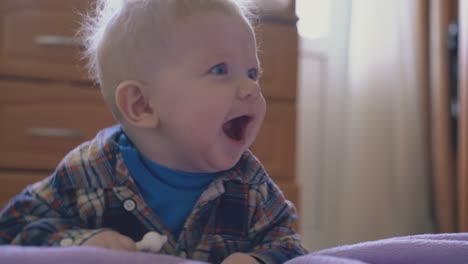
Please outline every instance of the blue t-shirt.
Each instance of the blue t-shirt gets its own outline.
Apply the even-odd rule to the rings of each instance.
[[[196,202],[201,194],[208,186],[214,178],[215,173],[190,173],[174,170],[160,165],[153,162],[140,153],[123,132],[119,138],[119,146],[125,163],[128,168],[130,173],[137,185],[145,201],[153,210],[172,233],[176,239],[182,230],[186,219],[190,214]]]

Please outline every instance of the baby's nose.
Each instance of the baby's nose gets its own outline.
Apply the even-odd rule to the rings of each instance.
[[[260,88],[259,84],[250,80],[251,81],[243,82],[243,83],[239,85],[237,93],[239,99],[243,100],[248,99],[255,99],[259,96],[260,92]]]

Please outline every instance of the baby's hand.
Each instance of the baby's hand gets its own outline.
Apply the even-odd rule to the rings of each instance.
[[[235,253],[233,254],[232,254],[225,259],[223,261],[221,264],[237,264],[241,263],[244,264],[259,264],[259,262],[255,260],[256,259],[247,254],[243,253]]]
[[[131,238],[122,235],[117,232],[113,231],[104,231],[95,235],[86,241],[82,246],[88,246],[104,248],[116,250],[136,251],[136,244]]]

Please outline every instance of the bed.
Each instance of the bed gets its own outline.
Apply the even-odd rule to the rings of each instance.
[[[344,246],[317,251],[289,261],[288,264],[389,264],[412,264],[417,263],[434,264],[439,263],[464,264],[468,263],[468,233],[458,233],[456,234],[434,234],[399,237]],[[8,246],[0,246],[0,263],[5,264],[13,263],[20,264],[78,263],[83,264],[121,264],[125,263],[138,264],[142,263],[181,264],[189,264],[204,263],[175,257],[141,252],[127,252],[87,247],[68,247],[56,248]]]

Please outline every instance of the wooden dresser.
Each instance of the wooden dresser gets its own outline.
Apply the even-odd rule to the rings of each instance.
[[[296,24],[297,18],[295,14],[295,0],[289,0],[289,5],[283,9],[270,13],[263,14],[260,23],[256,28],[259,50],[259,55],[264,74],[260,81],[263,93],[267,102],[267,114],[261,130],[252,148],[253,153],[258,157],[270,175],[283,191],[287,199],[291,200],[299,209],[299,190],[296,180],[296,106],[298,62],[298,36]],[[266,2],[271,0],[262,0]]]
[[[110,112],[104,104],[99,91],[87,77],[86,72],[83,68],[85,62],[80,59],[80,46],[73,41],[73,36],[79,26],[80,18],[77,11],[83,11],[92,0],[1,0],[0,5],[0,195],[0,207],[27,185],[48,176],[67,152],[83,141],[94,137],[97,131],[115,123]],[[262,63],[265,73],[262,82],[263,91],[267,99],[268,109],[266,120],[252,149],[261,160],[271,175],[284,191],[287,198],[297,203],[299,197],[295,180],[295,164],[297,44],[297,33],[295,23],[294,4],[291,0],[290,6],[274,14],[265,15],[258,29]]]
[[[468,68],[468,0],[458,0],[459,21],[458,64],[458,74],[459,78],[458,83],[458,91],[460,103],[458,135],[458,155],[457,159],[458,165],[458,205],[458,232],[468,232],[468,74],[467,76]]]
[[[104,104],[99,92],[86,77],[86,72],[83,68],[84,61],[80,60],[79,45],[73,41],[74,34],[79,26],[79,16],[75,11],[84,9],[89,2],[84,0],[1,0],[0,5],[0,134],[0,205],[4,205],[9,198],[28,184],[44,178],[53,170],[64,155],[75,146],[86,139],[92,138],[99,129],[114,123],[112,116]]]

